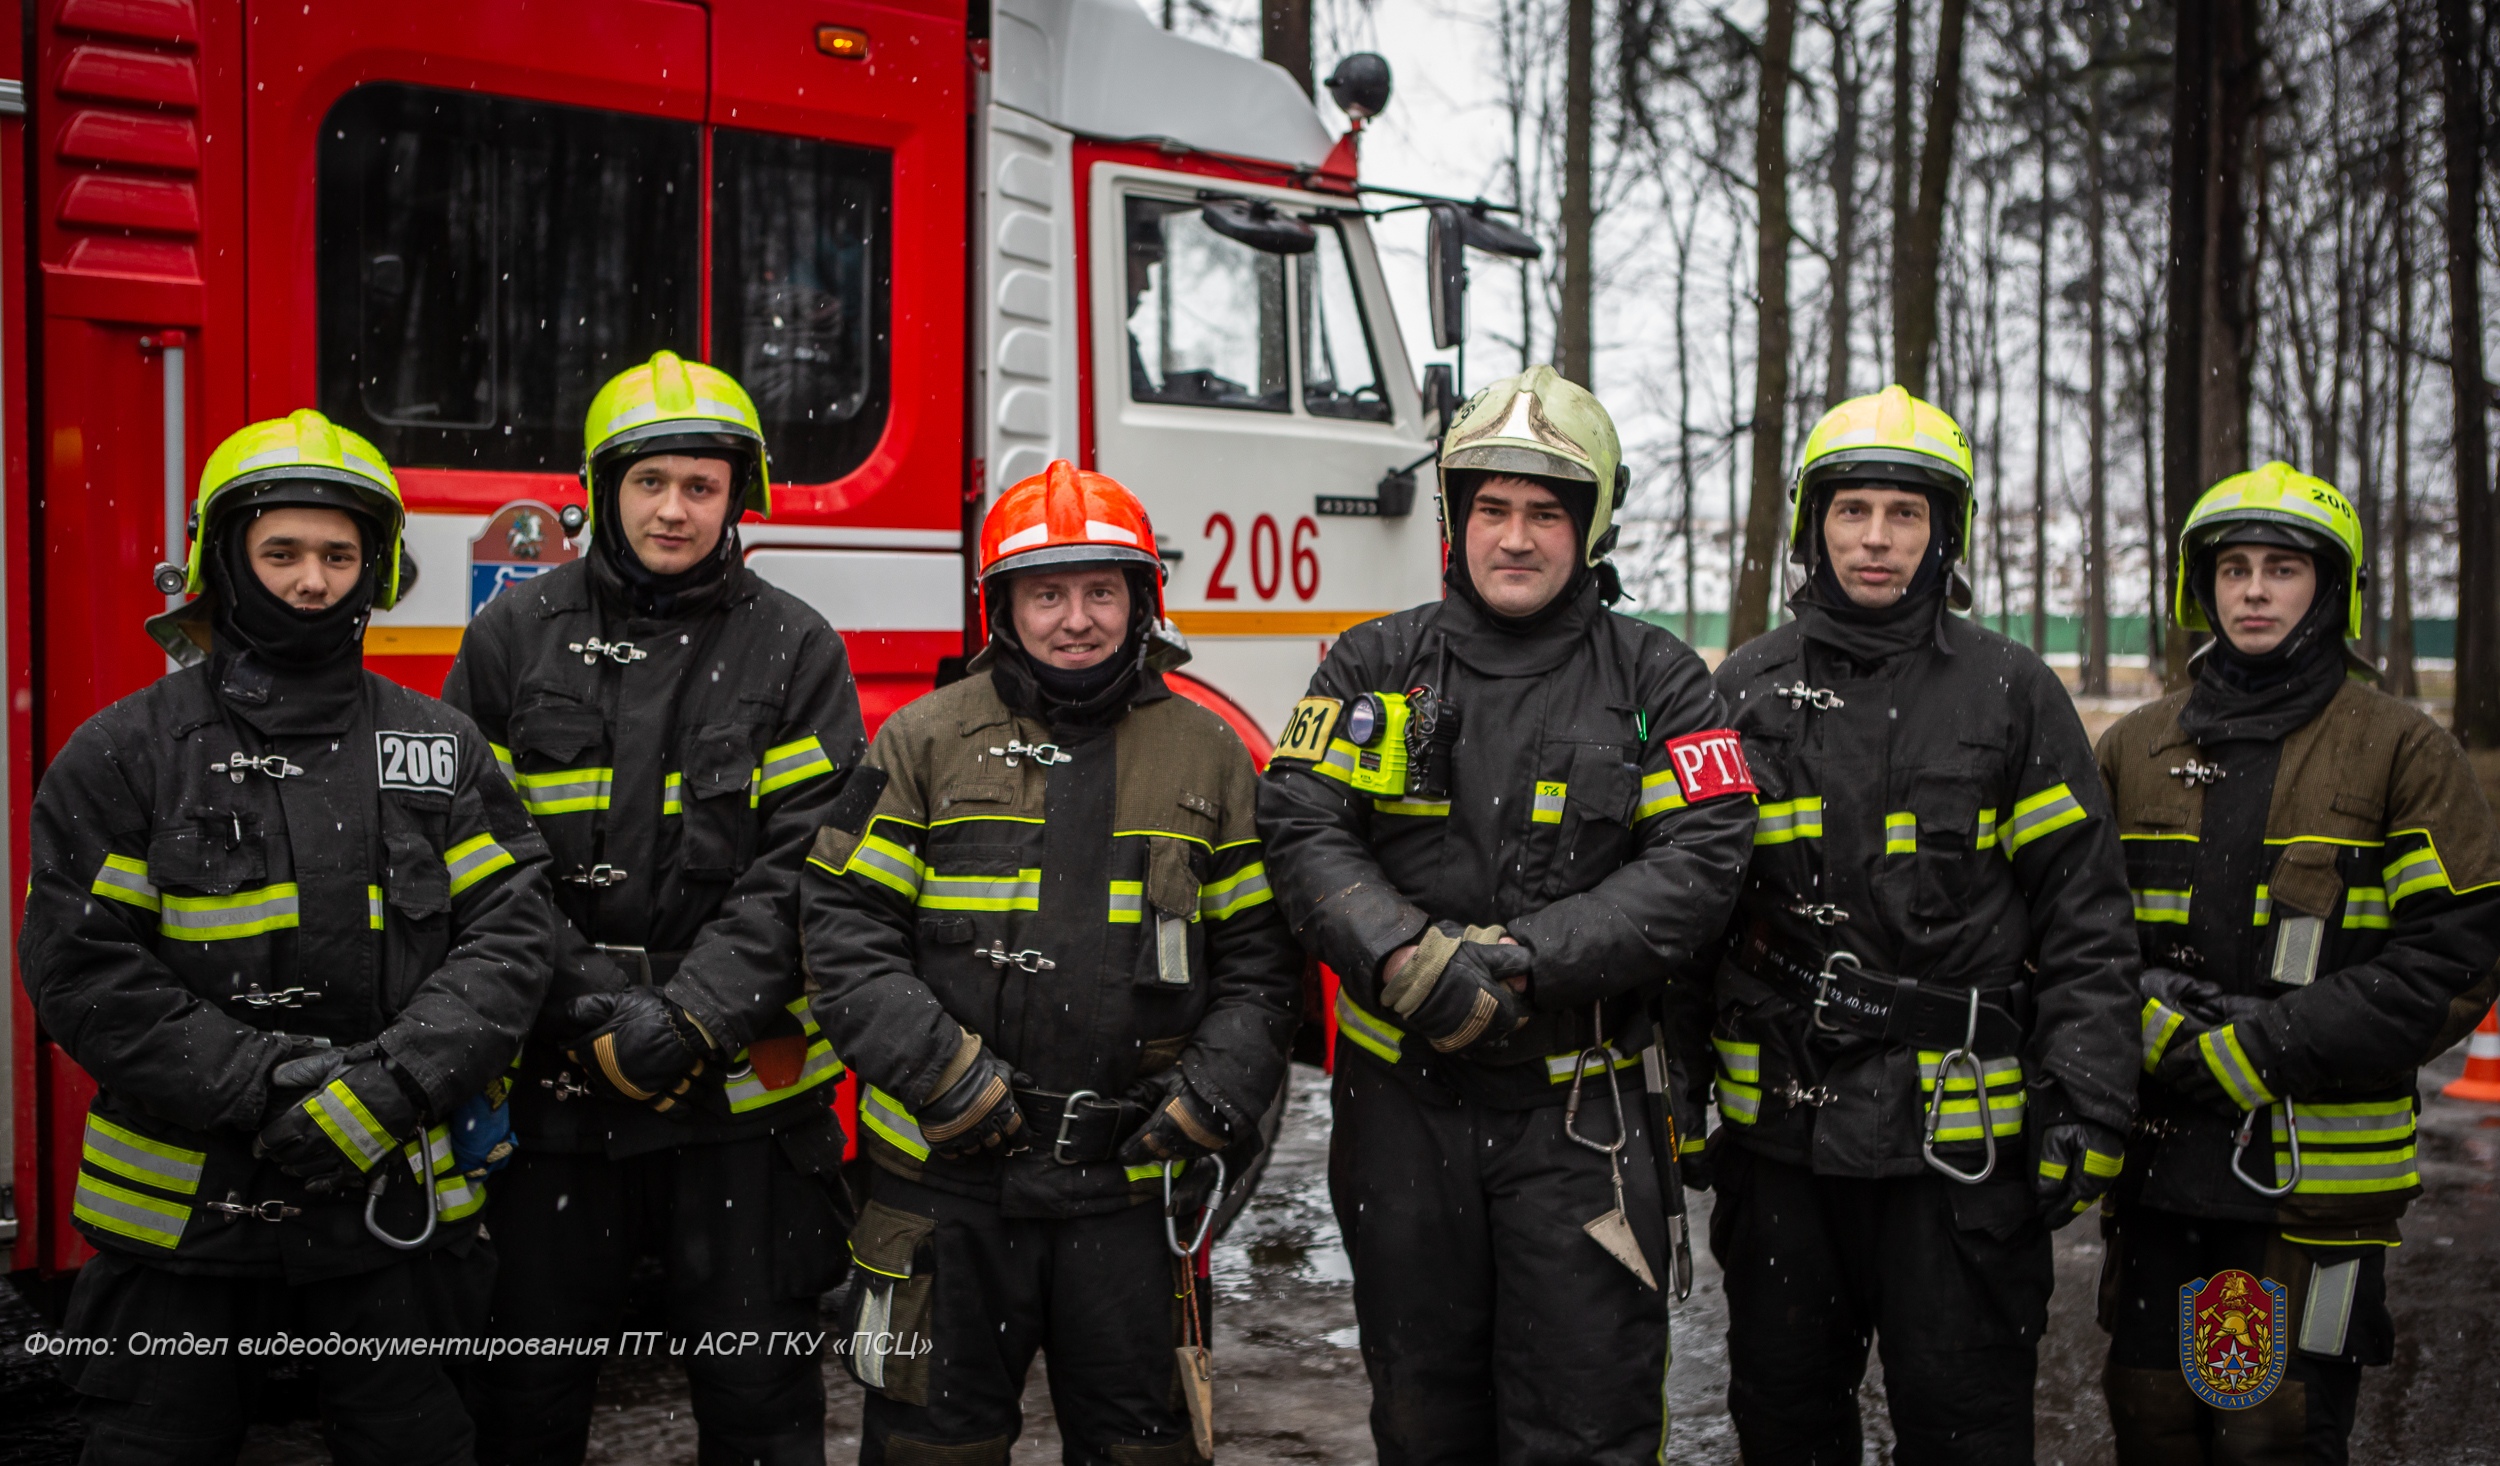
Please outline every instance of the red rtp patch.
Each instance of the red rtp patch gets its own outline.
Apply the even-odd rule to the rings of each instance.
[[[1704,730],[1671,739],[1665,744],[1684,798],[1689,804],[1735,794],[1754,794],[1758,792],[1745,760],[1739,734],[1731,729]]]

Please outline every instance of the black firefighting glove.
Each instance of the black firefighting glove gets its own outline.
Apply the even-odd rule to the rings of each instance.
[[[1171,1160],[1194,1160],[1221,1150],[1230,1142],[1229,1127],[1213,1105],[1206,1102],[1177,1067],[1154,1080],[1144,1082],[1131,1091],[1131,1098],[1153,1109],[1146,1123],[1124,1143],[1116,1158],[1124,1167]]]
[[[255,1137],[253,1151],[318,1192],[335,1190],[359,1180],[419,1131],[424,1107],[423,1091],[381,1056],[378,1047],[367,1043],[348,1050],[327,1050],[279,1063],[271,1074],[271,1117]]]
[[[983,1047],[978,1036],[966,1032],[956,1058],[942,1072],[934,1094],[922,1104],[918,1117],[922,1137],[934,1154],[947,1159],[972,1159],[989,1150],[1011,1154],[1023,1148],[1024,1119],[1012,1091],[1012,1067]]]
[[[1529,978],[1534,964],[1533,954],[1523,946],[1501,943],[1501,927],[1461,927],[1455,922],[1439,922],[1422,934],[1410,959],[1382,985],[1383,1002],[1441,1053],[1463,1053],[1481,1046],[1497,1047],[1529,1019],[1526,1000],[1502,981],[1507,977]]]
[[[2236,1020],[2179,1039],[2171,1044],[2154,1070],[2155,1079],[2182,1097],[2235,1120],[2245,1112],[2273,1102],[2276,1097],[2267,1080],[2270,1050],[2263,1045],[2262,1028]]]
[[[573,999],[566,1014],[580,1033],[566,1048],[568,1058],[584,1071],[594,1091],[666,1113],[672,1111],[718,1050],[706,1032],[690,1016],[648,987],[633,987],[620,992],[593,994]]]
[[[2043,1125],[2036,1141],[2035,1188],[2040,1216],[2052,1232],[2087,1212],[2111,1187],[2123,1167],[2124,1135],[2082,1118],[2068,1118]]]

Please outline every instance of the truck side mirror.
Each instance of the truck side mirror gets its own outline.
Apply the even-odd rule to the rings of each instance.
[[[1431,425],[1430,436],[1437,441],[1445,437],[1460,403],[1456,388],[1453,366],[1449,363],[1436,362],[1425,364],[1420,391],[1424,412]]]
[[[1461,345],[1467,334],[1466,303],[1467,277],[1465,258],[1468,225],[1459,205],[1435,203],[1429,206],[1426,263],[1429,329],[1436,349],[1449,349]]]

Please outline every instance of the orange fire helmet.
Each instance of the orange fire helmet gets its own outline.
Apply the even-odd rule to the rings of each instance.
[[[997,576],[1045,568],[1090,565],[1143,565],[1154,570],[1154,612],[1158,621],[1163,617],[1162,568],[1149,516],[1137,498],[1117,481],[1105,475],[1079,470],[1065,460],[1055,460],[1041,473],[1016,483],[991,506],[982,528],[978,564],[984,620],[991,614],[991,585]]]

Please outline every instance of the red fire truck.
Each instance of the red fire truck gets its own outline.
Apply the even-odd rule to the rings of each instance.
[[[309,403],[374,439],[401,473],[419,582],[367,638],[373,667],[428,691],[440,687],[470,615],[501,587],[567,559],[582,413],[600,381],[664,346],[729,369],[759,402],[775,457],[776,515],[741,531],[754,568],[818,606],[845,634],[872,727],[973,646],[966,558],[988,497],[1059,456],[1118,475],[1156,518],[1175,620],[1197,650],[1184,691],[1224,713],[1259,753],[1332,636],[1361,619],[1435,594],[1439,554],[1432,515],[1408,513],[1431,434],[1358,199],[1351,137],[1336,140],[1283,71],[1164,33],[1130,0],[53,0],[0,0],[0,173],[0,588],[6,604],[0,761],[9,816],[0,889],[24,889],[26,804],[47,758],[87,716],[165,670],[140,621],[165,603],[151,570],[180,559],[196,468],[226,432]],[[40,1033],[15,980],[1,1009],[12,1103],[0,1120],[1,1231],[13,1271],[58,1274],[87,1255],[66,1219],[89,1080]]]

